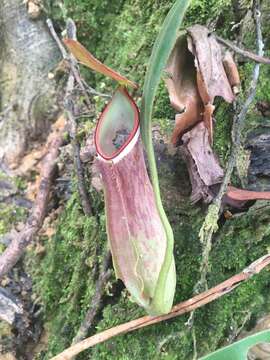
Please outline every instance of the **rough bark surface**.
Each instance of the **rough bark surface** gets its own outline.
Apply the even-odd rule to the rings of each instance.
[[[48,80],[48,72],[53,70],[59,58],[56,46],[50,36],[43,21],[41,20],[32,20],[28,18],[26,7],[22,0],[3,0],[0,4],[0,38],[1,42],[0,59],[0,110],[3,114],[0,120],[0,141],[1,145],[0,154],[0,161],[10,164],[16,163],[23,154],[30,142],[30,140],[34,140],[41,136],[46,136],[50,121],[55,114],[56,108],[54,92],[55,85],[53,80]]]

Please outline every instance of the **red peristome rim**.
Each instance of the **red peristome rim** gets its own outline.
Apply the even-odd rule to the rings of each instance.
[[[107,104],[100,117],[99,117],[95,132],[94,139],[95,144],[97,152],[103,159],[107,160],[111,160],[118,156],[127,146],[131,141],[135,135],[139,127],[139,111],[137,106],[125,87],[119,87],[115,92],[119,91],[127,97],[130,102],[130,103],[134,109],[135,115],[135,124],[131,132],[129,137],[125,143],[111,156],[106,156],[101,150],[98,143],[98,139],[100,128],[102,121],[103,118],[106,114],[110,107],[112,100]]]

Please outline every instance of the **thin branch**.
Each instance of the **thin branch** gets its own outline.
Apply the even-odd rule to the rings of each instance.
[[[82,81],[86,89],[86,91],[93,95],[105,98],[111,99],[112,97],[111,95],[99,92],[93,88],[88,85],[83,79]]]
[[[74,113],[74,102],[72,98],[72,94],[74,90],[75,80],[85,95],[89,90],[89,86],[81,78],[77,66],[77,62],[74,57],[70,56],[70,72],[67,84],[66,93],[64,104],[65,111],[68,119],[70,136],[72,141],[75,168],[78,181],[78,189],[80,196],[81,202],[85,215],[91,216],[93,212],[85,184],[84,171],[80,157],[80,145],[76,138],[77,128]],[[105,290],[105,285],[111,274],[109,267],[111,262],[111,255],[109,251],[104,259],[102,270],[98,279],[96,286],[96,290],[89,309],[78,331],[77,335],[73,338],[73,343],[78,342],[85,338],[90,327],[91,327],[102,304],[102,300]],[[56,33],[50,20],[47,21],[47,22],[52,35],[59,47],[64,59],[66,58],[66,50],[63,51],[62,44]],[[67,22],[67,34],[69,38],[76,39],[76,27],[73,21],[70,18]]]
[[[266,57],[260,56],[248,50],[245,50],[240,48],[232,42],[230,40],[226,40],[215,34],[215,37],[218,42],[234,51],[234,52],[243,56],[249,59],[259,63],[266,64],[270,64],[270,58]]]
[[[89,199],[89,194],[88,194],[85,182],[84,169],[81,162],[80,155],[80,145],[76,137],[77,128],[76,123],[74,116],[74,105],[71,94],[74,86],[74,76],[70,73],[67,86],[66,95],[64,103],[65,112],[68,120],[69,126],[69,133],[72,141],[74,164],[76,173],[78,190],[80,197],[81,204],[85,215],[90,216],[94,213]]]
[[[213,234],[218,230],[217,221],[218,221],[223,197],[227,190],[228,185],[230,181],[233,170],[235,166],[239,147],[241,144],[241,136],[247,113],[255,98],[257,85],[259,77],[260,64],[256,63],[254,67],[250,87],[245,101],[241,108],[240,112],[234,116],[232,130],[232,144],[230,156],[226,168],[225,174],[220,188],[218,194],[208,209],[208,212],[199,234],[200,239],[203,245],[203,258],[200,271],[201,275],[201,279],[196,286],[199,287],[203,285],[207,285],[206,278],[208,270],[209,264],[208,265],[209,256],[212,246],[212,240]],[[260,8],[258,0],[254,0],[253,10],[253,14],[256,27],[256,35],[257,51],[259,56],[263,56],[263,43],[261,27],[261,17]],[[233,105],[236,111],[236,104]]]
[[[74,89],[75,83],[76,81],[85,94],[86,90],[81,79],[80,74],[77,68],[77,63],[75,59],[68,55],[61,41],[55,31],[51,20],[47,19],[47,24],[53,38],[56,42],[62,54],[63,58],[69,61],[70,66],[70,70],[69,77],[67,83],[66,93],[64,103],[65,112],[68,120],[69,128],[69,134],[72,140],[73,154],[75,168],[77,179],[77,184],[81,202],[83,210],[85,215],[90,216],[94,213],[89,199],[89,195],[85,184],[85,180],[84,171],[80,158],[80,145],[76,137],[77,129],[74,113],[74,105],[72,97],[72,93]],[[73,21],[70,18],[67,22],[67,31],[68,35],[74,39],[76,36],[76,27]],[[86,96],[89,106],[91,105],[89,98]]]
[[[89,308],[83,321],[80,326],[78,331],[71,344],[76,344],[82,340],[86,337],[89,330],[92,326],[95,319],[102,306],[102,299],[105,292],[105,286],[112,273],[109,268],[111,263],[111,254],[109,250],[104,259],[101,272],[97,281],[95,293],[93,297]]]
[[[48,28],[60,51],[62,55],[62,57],[66,60],[70,60],[69,56],[64,46],[58,36],[55,30],[52,22],[51,19],[47,19],[46,23],[47,23]]]
[[[256,93],[256,89],[259,77],[260,69],[260,65],[258,62],[254,67],[251,82],[246,100],[242,106],[241,110],[239,114],[234,116],[232,131],[232,147],[225,174],[222,185],[216,198],[214,202],[220,209],[221,202],[223,197],[227,190],[227,187],[231,177],[233,169],[236,163],[237,154],[239,147],[241,144],[241,135],[244,125],[248,111],[255,98]],[[262,56],[264,52],[263,50],[264,46],[263,42],[261,26],[261,14],[260,9],[259,0],[254,0],[253,7],[253,14],[255,22],[256,28],[256,40],[257,52],[259,56]]]
[[[41,167],[39,187],[32,211],[25,224],[23,230],[16,234],[7,248],[0,256],[0,278],[9,272],[11,269],[17,262],[23,254],[26,247],[38,232],[42,226],[46,213],[52,181],[57,165],[56,161],[59,154],[59,149],[63,142],[63,137],[64,127],[56,134],[52,134],[46,146],[48,150],[47,154],[43,160]]]
[[[68,54],[64,46],[58,36],[53,26],[52,20],[48,19],[47,20],[47,25],[50,32],[53,38],[58,46],[64,60],[66,60],[69,64],[72,73],[75,79],[84,95],[85,101],[89,109],[91,109],[91,102],[88,96],[88,95],[81,78],[76,59],[71,55]],[[68,31],[68,35],[70,35],[73,33],[74,38],[76,35],[76,27],[72,19],[68,19],[67,23]]]
[[[199,233],[199,237],[203,247],[201,264],[200,267],[200,278],[194,287],[194,293],[196,294],[208,288],[207,281],[207,274],[209,270],[209,257],[212,247],[212,240],[214,233],[219,229],[217,224],[219,217],[223,197],[226,193],[236,161],[238,149],[241,144],[241,135],[247,112],[255,97],[257,84],[259,76],[260,63],[258,63],[254,66],[252,78],[247,98],[242,107],[240,113],[234,116],[232,130],[232,142],[231,153],[226,168],[223,180],[218,193],[212,204],[208,207],[208,212]],[[256,39],[258,56],[263,56],[263,43],[260,19],[260,10],[258,1],[254,0],[253,12],[256,28]],[[192,311],[187,322],[188,327],[192,328],[194,321],[195,312]],[[236,111],[236,104],[234,104],[234,108]]]
[[[211,302],[224,295],[229,293],[241,284],[250,278],[255,274],[257,274],[263,269],[270,264],[270,253],[252,263],[240,273],[228,279],[207,291],[204,292],[186,301],[182,302],[175,306],[173,308],[170,313],[165,315],[152,317],[153,316],[145,316],[114,327],[94,335],[68,348],[61,353],[52,358],[51,360],[68,360],[85,350],[96,345],[104,342],[116,336],[142,328],[179,316],[201,307]]]

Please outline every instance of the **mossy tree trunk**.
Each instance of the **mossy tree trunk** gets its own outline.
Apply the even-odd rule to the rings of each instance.
[[[1,114],[0,125],[0,160],[4,161],[8,164],[13,164],[18,161],[32,141],[40,138],[46,136],[49,126],[49,122],[56,110],[55,93],[54,94],[55,85],[54,81],[48,79],[48,74],[54,67],[59,59],[59,54],[56,46],[47,30],[44,21],[40,19],[32,20],[29,18],[25,4],[20,0],[3,0],[0,4],[0,25],[1,29],[0,36],[1,43],[0,56],[0,110]]]

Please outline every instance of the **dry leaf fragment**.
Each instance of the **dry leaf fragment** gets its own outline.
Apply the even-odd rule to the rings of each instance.
[[[206,203],[210,203],[217,193],[219,186],[223,178],[223,170],[219,164],[219,162],[210,145],[209,140],[208,132],[203,122],[200,122],[191,130],[182,136],[183,144],[180,148],[181,153],[187,165],[188,170],[192,187],[192,192],[190,197],[192,202],[195,203],[202,199]]]
[[[27,10],[29,17],[33,20],[37,19],[41,14],[42,8],[42,1],[40,0],[24,0],[23,3],[26,4],[27,8]]]
[[[171,104],[175,110],[181,113],[176,115],[175,120],[175,128],[172,135],[172,143],[176,145],[180,137],[188,130],[198,122],[202,121],[203,108],[203,104],[198,91],[196,80],[196,71],[192,54],[188,50],[187,45],[186,36],[182,35],[178,39],[170,56],[165,70],[168,75],[165,79],[165,82],[168,89]]]
[[[212,115],[214,110],[213,103],[216,96],[224,97],[222,98],[229,103],[234,100],[234,95],[223,66],[222,59],[221,49],[215,38],[214,38],[206,27],[200,25],[196,25],[187,29],[188,37],[187,36],[188,48],[194,56],[197,73],[197,84],[200,95],[203,102],[207,107],[204,112],[204,121],[209,133],[210,142],[211,144],[213,139],[212,120]]]
[[[182,145],[181,147],[180,145],[180,152],[187,166],[188,171],[192,188],[192,193],[191,191],[190,199],[192,203],[196,203],[202,199],[204,203],[210,203],[213,199],[215,195],[211,188],[205,185],[198,172],[195,162],[186,146]]]
[[[223,197],[222,201],[224,205],[228,205],[232,207],[240,209],[244,207],[247,203],[248,201],[255,200],[270,200],[270,192],[260,192],[241,189],[232,186],[228,186],[227,192],[226,193]]]
[[[231,88],[222,63],[222,58],[221,49],[214,36],[211,35],[206,27],[199,25],[195,25],[187,29],[188,37],[188,45],[189,49],[193,54],[196,60],[195,64],[197,71],[201,74],[203,88],[198,88],[205,105],[209,102],[213,103],[215,97],[218,96],[223,97],[224,100],[230,103],[234,100],[234,95]]]
[[[270,192],[266,191],[259,192],[255,191],[246,190],[237,188],[232,186],[230,186],[228,187],[227,196],[230,198],[234,200],[244,201],[257,200],[270,200]]]
[[[231,51],[226,51],[224,56],[223,59],[223,65],[230,84],[232,88],[234,94],[237,95],[240,91],[240,78],[237,66],[234,61],[231,53],[229,52]]]
[[[234,101],[234,94],[231,87],[231,82],[235,92],[240,83],[239,77],[236,66],[229,54],[225,59],[225,63],[228,68],[229,80],[224,68],[221,49],[214,36],[212,36],[207,28],[200,25],[196,25],[187,29],[187,33],[180,35],[170,56],[165,70],[168,75],[165,81],[168,89],[171,105],[180,113],[175,116],[175,127],[172,137],[172,142],[175,146],[184,133],[192,128],[197,123],[203,120],[208,131],[211,145],[212,143],[213,135],[212,116],[215,108],[213,104],[216,96],[223,97],[225,101],[230,102]]]
[[[195,126],[192,130],[186,133],[182,138],[183,141],[186,145],[196,165],[199,174],[205,185],[210,186],[221,182],[224,174],[223,170],[219,164],[218,160],[211,147],[209,141],[207,130],[202,122]]]

